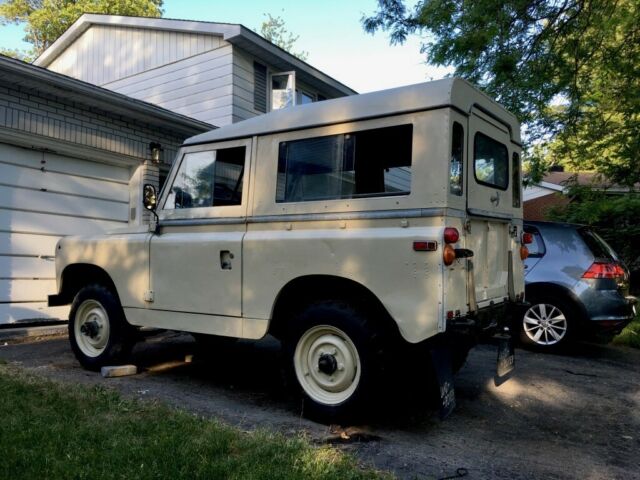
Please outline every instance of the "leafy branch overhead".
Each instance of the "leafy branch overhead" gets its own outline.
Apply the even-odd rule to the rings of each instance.
[[[525,125],[529,142],[536,145],[535,152],[529,151],[529,158],[538,163],[562,163],[576,168],[597,170],[620,183],[631,185],[640,180],[640,3],[635,0],[429,0],[418,2],[414,8],[407,8],[403,0],[378,0],[377,12],[362,20],[365,30],[372,33],[378,30],[389,32],[391,43],[401,43],[411,34],[424,34],[423,52],[431,64],[455,67],[455,74],[477,84],[518,116]]]
[[[266,18],[263,22],[260,28],[260,34],[267,40],[302,60],[306,61],[309,54],[305,51],[294,51],[294,47],[299,38],[299,35],[295,35],[287,30],[286,28],[284,19],[279,16],[273,16],[270,14],[264,14]]]
[[[61,35],[84,13],[93,13],[151,17],[161,17],[163,0],[8,0],[0,4],[0,21],[4,24],[14,24],[25,25],[26,36],[24,40],[33,46],[29,52],[10,51],[5,50],[1,53],[28,60],[35,58],[47,48]]]

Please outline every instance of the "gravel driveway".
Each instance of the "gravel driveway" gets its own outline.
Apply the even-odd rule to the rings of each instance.
[[[467,469],[466,479],[615,479],[640,479],[640,351],[611,346],[581,345],[570,356],[537,354],[523,350],[516,350],[517,368],[515,377],[497,389],[492,382],[495,360],[495,347],[482,345],[473,350],[466,365],[456,378],[457,407],[453,415],[444,421],[438,420],[436,412],[428,407],[413,407],[399,416],[396,406],[380,414],[378,423],[349,431],[352,441],[336,444],[360,458],[363,463],[394,472],[400,478],[434,479],[454,475],[459,468]],[[73,357],[66,338],[52,338],[0,346],[0,359],[18,363],[36,373],[62,382],[96,384],[114,387],[129,396],[160,400],[199,414],[214,416],[243,429],[267,428],[289,434],[305,433],[312,440],[320,442],[335,439],[336,429],[308,421],[300,417],[298,404],[284,393],[278,366],[278,343],[272,340],[250,343],[241,342],[221,358],[208,363],[184,363],[185,356],[193,352],[194,343],[189,335],[165,333],[149,338],[134,351],[135,362],[146,369],[143,373],[130,377],[104,379],[98,374],[82,370]]]

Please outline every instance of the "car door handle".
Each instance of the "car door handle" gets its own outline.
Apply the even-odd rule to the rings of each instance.
[[[233,253],[227,250],[224,250],[220,251],[220,263],[221,269],[226,270],[231,270],[232,268],[232,263],[231,261],[234,257]]]

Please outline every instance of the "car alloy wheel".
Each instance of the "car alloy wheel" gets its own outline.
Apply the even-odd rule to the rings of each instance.
[[[533,343],[543,346],[551,346],[559,344],[565,337],[567,333],[568,325],[567,319],[564,313],[557,307],[553,305],[544,303],[539,303],[531,306],[526,312],[523,319],[523,330],[526,335]]]

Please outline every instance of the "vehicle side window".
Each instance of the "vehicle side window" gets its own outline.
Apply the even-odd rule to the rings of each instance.
[[[479,132],[475,134],[474,143],[474,175],[478,183],[504,190],[508,189],[509,177],[508,173],[509,165],[508,151],[505,145]]]
[[[512,206],[515,208],[519,208],[521,205],[521,169],[520,158],[517,153],[513,153],[512,160]]]
[[[524,229],[525,232],[532,234],[532,243],[527,245],[529,252],[529,257],[542,257],[546,253],[546,249],[543,241],[539,231],[535,228],[526,226]]]
[[[402,125],[343,134],[311,138],[280,143],[276,197],[276,202],[292,202],[397,195],[410,193],[411,179],[412,133],[413,125]]]
[[[454,195],[461,196],[463,195],[463,160],[464,138],[464,130],[461,124],[454,121],[452,131],[452,143],[450,169],[450,193]]]
[[[193,152],[185,154],[182,161],[163,209],[202,208],[216,206],[240,205],[242,198],[242,186],[245,155],[245,146],[232,148],[198,152]]]

